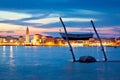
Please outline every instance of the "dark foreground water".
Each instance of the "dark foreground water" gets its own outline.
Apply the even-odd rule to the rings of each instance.
[[[76,63],[78,62],[72,63],[72,59],[71,54],[68,47],[34,47],[10,46],[0,46],[0,80],[120,80],[120,62],[105,62],[87,63]],[[101,61],[103,60],[103,56],[100,48],[98,47],[75,47],[74,50],[77,60],[80,57],[78,56],[89,55],[94,56],[97,60]],[[120,47],[116,48],[112,47],[107,47],[105,48],[108,58],[108,60],[120,60]]]

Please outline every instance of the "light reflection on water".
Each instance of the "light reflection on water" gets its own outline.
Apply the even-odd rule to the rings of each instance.
[[[120,71],[120,62],[104,62],[88,63],[90,64],[84,63],[72,63],[71,54],[68,47],[34,47],[30,46],[25,47],[19,46],[0,46],[0,80],[62,80],[105,80],[120,80],[120,75],[119,77]],[[103,59],[103,57],[101,49],[98,47],[74,47],[74,49],[75,55],[77,59],[81,56],[86,55],[90,55],[95,57],[96,59],[101,60]],[[106,52],[109,60],[120,60],[120,47],[116,48],[112,47],[106,47]]]
[[[5,46],[3,46],[3,56],[4,58],[6,53],[5,50]]]
[[[15,66],[14,61],[13,50],[13,46],[10,46],[10,54],[9,58],[10,56],[9,62],[10,66]]]

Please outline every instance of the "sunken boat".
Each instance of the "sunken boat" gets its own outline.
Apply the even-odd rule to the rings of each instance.
[[[89,38],[93,38],[93,33],[82,33],[78,34],[72,33],[68,33],[67,35],[69,40],[88,40]],[[65,41],[66,39],[66,34],[64,33],[60,33],[60,34]]]
[[[93,36],[92,32],[91,34],[86,34],[88,35],[84,34],[83,36],[83,33],[81,37],[81,35],[76,37],[77,34],[73,35],[72,34],[68,34],[65,26],[63,21],[62,20],[61,16],[60,18],[59,18],[63,26],[65,33],[62,33],[61,35],[67,42],[70,48],[71,54],[72,54],[73,62],[84,62],[85,63],[96,62],[96,59],[94,57],[90,56],[81,56],[78,61],[77,59],[76,61],[75,57],[72,46],[71,45],[69,41],[71,37],[73,38],[71,39],[77,39],[75,38],[79,39],[88,39],[93,37]],[[91,23],[96,34],[100,42],[101,47],[103,52],[104,58],[105,60],[103,61],[107,61],[107,57],[105,53],[104,46],[103,48],[102,42],[99,36],[99,34],[98,34],[96,29],[92,20],[91,19]],[[78,37],[79,37],[80,38],[78,38]],[[72,35],[72,36],[71,36],[71,35]]]

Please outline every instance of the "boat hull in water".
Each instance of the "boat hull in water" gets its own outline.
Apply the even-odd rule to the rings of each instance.
[[[68,39],[71,40],[88,40],[88,39],[93,37],[93,33],[85,33],[83,34],[67,34],[68,35]],[[59,34],[63,37],[62,38],[66,40],[66,35],[65,33],[61,33]]]

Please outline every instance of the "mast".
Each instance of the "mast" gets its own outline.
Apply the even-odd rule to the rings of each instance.
[[[105,61],[107,61],[107,57],[105,51],[101,40],[99,34],[98,34],[93,21],[91,19],[91,23],[96,34],[100,42],[100,43],[103,53]]]
[[[70,48],[71,54],[72,54],[73,62],[77,61],[76,60],[75,57],[72,46],[71,45],[69,41],[67,32],[64,22],[63,22],[61,17],[59,18],[61,22],[65,32],[67,42]]]

